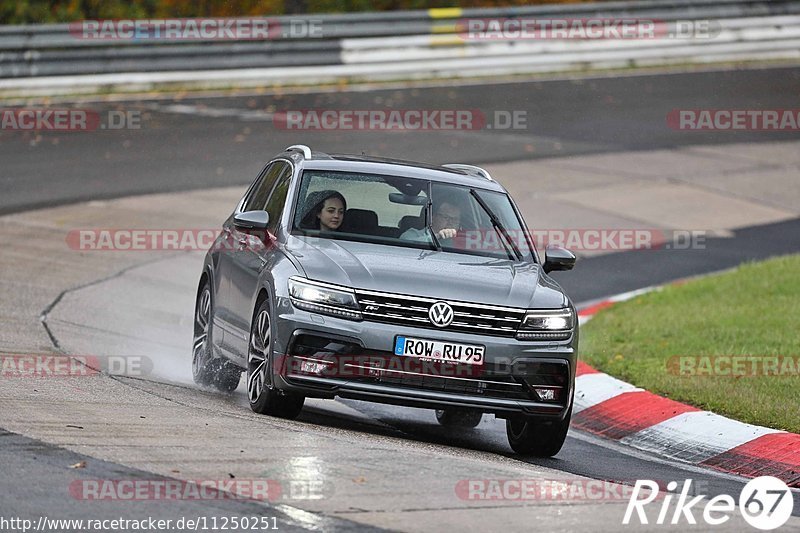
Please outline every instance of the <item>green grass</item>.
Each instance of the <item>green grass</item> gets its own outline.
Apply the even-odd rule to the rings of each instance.
[[[761,262],[744,264],[733,271],[667,287],[600,311],[581,331],[581,356],[587,363],[602,371],[658,394],[745,422],[800,433],[800,278],[800,254]],[[781,375],[738,376],[681,375],[675,366],[677,356],[742,356],[791,356],[796,364]]]

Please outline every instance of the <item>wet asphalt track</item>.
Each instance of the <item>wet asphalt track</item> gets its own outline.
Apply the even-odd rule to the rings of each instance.
[[[323,151],[389,156],[438,163],[487,163],[547,157],[742,142],[766,142],[796,138],[798,132],[686,132],[669,129],[665,118],[672,109],[793,109],[800,98],[800,68],[765,69],[511,83],[307,94],[222,97],[205,99],[185,97],[143,102],[74,105],[102,112],[109,109],[141,112],[141,129],[39,134],[0,131],[0,214],[73,202],[148,193],[248,184],[268,159],[290,144],[303,143]],[[287,131],[274,127],[271,114],[292,109],[457,109],[480,110],[491,122],[496,112],[525,112],[526,128],[517,130],[480,129],[475,131],[385,132]]]
[[[111,108],[143,110],[143,129],[120,132],[41,134],[0,133],[0,179],[4,193],[0,199],[0,212],[5,213],[90,199],[248,183],[267,158],[287,145],[299,141],[330,151],[366,152],[442,163],[442,133],[287,132],[275,129],[268,115],[280,109],[337,108],[435,108],[528,111],[528,130],[462,132],[444,137],[448,160],[479,163],[597,152],[663,148],[697,144],[787,139],[787,133],[680,133],[665,127],[665,115],[675,108],[795,108],[800,89],[800,69],[771,69],[749,71],[660,75],[612,79],[518,83],[490,86],[440,87],[348,93],[184,99],[178,105],[171,100],[114,104]],[[800,220],[737,231],[734,238],[710,239],[706,250],[620,253],[582,260],[575,272],[558,274],[558,279],[577,302],[729,267],[746,260],[800,251]],[[743,482],[735,478],[669,464],[574,431],[557,458],[525,461],[592,478],[623,481],[645,478],[664,480],[692,478],[706,487],[706,494],[738,494]],[[447,437],[428,411],[342,401],[367,417],[355,419],[314,407],[305,410],[302,419],[324,425],[510,455],[500,421]],[[0,431],[0,453],[5,473],[25,471],[35,491],[20,494],[12,476],[0,476],[0,507],[23,510],[26,501],[47,505],[54,515],[81,517],[81,503],[64,497],[62,483],[54,484],[54,478],[87,476],[84,472],[53,469],[50,458],[61,455],[80,461],[79,455]],[[129,468],[100,463],[92,473],[95,478],[142,475]],[[316,525],[326,530],[352,528],[347,521],[330,520]],[[238,503],[224,511],[248,513],[247,503]],[[105,110],[108,104],[82,106]],[[247,409],[243,396],[235,400]],[[217,117],[203,109],[217,109]],[[151,502],[154,512],[162,504]]]

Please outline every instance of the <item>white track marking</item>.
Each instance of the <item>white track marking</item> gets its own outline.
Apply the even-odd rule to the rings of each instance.
[[[739,422],[707,411],[696,411],[684,413],[623,438],[620,442],[636,448],[690,463],[699,463],[766,434],[781,433],[781,431]]]

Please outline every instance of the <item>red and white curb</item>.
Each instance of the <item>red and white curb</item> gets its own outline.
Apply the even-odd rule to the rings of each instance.
[[[748,477],[773,476],[783,480],[791,487],[800,488],[800,435],[740,422],[654,394],[598,371],[585,363],[578,362],[572,425],[581,430],[628,445],[634,448],[679,461]],[[654,289],[648,288],[592,303],[579,311],[579,323],[584,323],[600,310]]]

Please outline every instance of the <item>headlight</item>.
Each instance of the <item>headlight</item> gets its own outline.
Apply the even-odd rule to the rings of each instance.
[[[356,320],[361,320],[362,316],[353,290],[345,287],[341,287],[296,277],[292,277],[288,281],[290,299],[295,307],[312,312]]]
[[[575,322],[575,317],[570,307],[565,309],[549,310],[532,310],[527,312],[519,329],[517,334],[517,338],[523,340],[567,340],[572,334]]]

